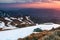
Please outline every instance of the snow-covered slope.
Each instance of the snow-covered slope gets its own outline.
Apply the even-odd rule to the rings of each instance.
[[[43,30],[51,30],[53,27],[56,28],[60,26],[59,24],[50,23],[38,24],[40,25],[36,24],[36,26],[33,21],[29,19],[31,17],[28,16],[24,16],[26,17],[21,17],[17,18],[13,17],[8,18],[10,17],[0,18],[0,30],[2,27],[2,29],[0,32],[0,40],[17,40],[19,38],[23,38],[33,33],[33,30],[37,28],[41,28]],[[5,31],[1,31],[3,30],[5,30]],[[31,25],[31,26],[30,27],[30,25]],[[26,28],[26,26],[27,26],[27,27]],[[13,30],[10,30],[11,29]]]
[[[19,38],[23,38],[33,33],[33,30],[36,28],[41,28],[43,30],[49,30],[53,27],[56,28],[60,26],[60,25],[56,24],[47,25],[45,24],[39,24],[41,25],[31,26],[31,27],[19,28],[13,30],[3,31],[0,32],[0,40],[17,40]]]

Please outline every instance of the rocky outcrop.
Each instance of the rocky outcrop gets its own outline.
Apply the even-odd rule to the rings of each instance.
[[[31,20],[30,21],[30,17],[29,16],[25,16],[23,17],[0,17],[0,25],[1,23],[0,27],[1,25],[5,25],[1,27],[3,28],[8,27],[12,27],[10,26],[14,27],[12,26],[19,28],[27,27],[28,26],[32,26],[36,24]],[[2,24],[2,22],[3,22],[3,23]]]

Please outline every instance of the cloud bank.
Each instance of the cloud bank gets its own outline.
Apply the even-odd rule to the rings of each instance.
[[[0,0],[0,3],[25,3],[36,2],[47,2],[56,1],[60,1],[58,0]]]
[[[52,1],[48,3],[47,1],[46,3],[46,0],[44,2],[40,2],[41,0],[32,0],[34,1],[30,0],[26,0],[26,1],[23,0],[25,2],[28,4],[23,4],[25,3],[21,4],[20,3],[16,4],[0,4],[0,8],[48,8],[55,9],[59,9],[60,11],[60,1],[55,1],[49,0]],[[12,2],[10,3],[15,2],[19,2],[17,1],[21,2],[23,1],[22,0],[14,0],[10,0],[9,3]],[[0,0],[0,2],[3,2],[3,0]],[[5,2],[9,2],[6,0],[5,0]],[[33,3],[28,3],[27,2],[31,2]],[[38,2],[38,1],[39,1],[39,2]]]

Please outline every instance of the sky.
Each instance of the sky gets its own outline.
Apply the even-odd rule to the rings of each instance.
[[[35,2],[36,1],[36,2],[41,0],[1,0],[0,1],[0,3],[24,3],[31,2]]]
[[[34,2],[43,2],[54,1],[60,1],[60,0],[0,0],[0,3],[23,3]]]
[[[0,8],[4,8],[3,7],[5,8],[9,7],[16,8],[49,8],[60,9],[60,0],[0,0],[0,3],[24,3],[22,4],[0,4]],[[25,4],[26,3],[28,4]],[[28,5],[29,5],[29,6],[28,7]]]
[[[24,3],[36,1],[41,1],[39,0],[0,0],[0,3]]]

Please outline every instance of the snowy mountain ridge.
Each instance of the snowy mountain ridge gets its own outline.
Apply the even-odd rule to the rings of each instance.
[[[30,26],[34,25],[34,22],[28,18],[30,17],[28,16],[24,16],[26,17],[16,17],[18,18],[14,17],[9,17],[11,18],[7,17],[0,17],[0,28],[7,29],[12,29],[24,27]]]

